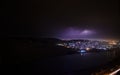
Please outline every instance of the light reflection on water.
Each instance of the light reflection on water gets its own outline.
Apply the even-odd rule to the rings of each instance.
[[[62,73],[66,72],[70,73],[68,72],[78,71],[82,69],[86,69],[95,67],[103,65],[114,59],[117,55],[118,55],[120,54],[116,51],[107,51],[105,52],[101,52],[95,53],[97,52],[91,53],[82,53],[69,55],[61,56],[50,58],[36,62],[35,67],[36,65],[39,69],[41,68],[45,70],[46,71],[50,70],[48,71],[52,72],[56,71],[57,73],[62,72]]]
[[[97,55],[101,55],[101,57],[107,57],[112,59],[118,56],[118,54],[119,56],[118,51],[114,50],[113,51],[109,51],[101,52],[90,52],[92,53],[84,52],[80,52],[78,53],[82,56],[88,56],[86,55],[91,54],[92,55],[93,54]]]

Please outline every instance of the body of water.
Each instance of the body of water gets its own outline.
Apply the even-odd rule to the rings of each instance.
[[[76,73],[78,74],[80,72],[87,73],[86,71],[97,67],[102,66],[113,60],[118,54],[118,52],[114,50],[115,51],[110,51],[95,53],[83,53],[68,55],[54,57],[40,60],[38,60],[32,64],[34,64],[33,68],[34,66],[33,70],[34,68],[35,73],[44,73],[42,72],[46,73],[51,74],[49,73],[53,74],[57,74],[74,75]]]

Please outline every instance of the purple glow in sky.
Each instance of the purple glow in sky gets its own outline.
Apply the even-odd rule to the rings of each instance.
[[[69,29],[64,29],[66,30],[62,31],[60,37],[63,39],[76,39],[85,38],[89,38],[93,37],[96,32],[92,30],[87,29],[73,28],[67,28]]]
[[[82,35],[89,35],[93,34],[93,31],[88,30],[84,30],[79,34]]]

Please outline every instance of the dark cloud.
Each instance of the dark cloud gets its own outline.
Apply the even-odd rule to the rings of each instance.
[[[2,12],[1,17],[1,26],[2,24],[1,31],[1,35],[5,35],[5,34],[17,36],[17,35],[22,36],[30,36],[39,37],[44,36],[49,37],[56,36],[56,34],[60,34],[62,31],[64,34],[63,30],[67,29],[70,27],[76,27],[82,29],[91,29],[99,32],[98,36],[99,35],[106,37],[118,38],[120,37],[119,34],[120,30],[119,29],[119,15],[118,10],[119,12],[118,5],[118,0],[73,0],[63,0],[57,1],[59,0],[19,0],[15,1],[9,0],[8,1],[4,1],[1,9]]]

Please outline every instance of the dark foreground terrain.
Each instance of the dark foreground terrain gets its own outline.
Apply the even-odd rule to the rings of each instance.
[[[8,38],[1,38],[1,56],[2,60],[1,63],[5,65],[2,65],[2,69],[4,73],[14,73],[12,74],[20,73],[20,72],[24,74],[22,71],[21,67],[27,68],[25,69],[27,70],[23,72],[28,73],[35,72],[33,71],[34,70],[30,71],[30,68],[32,68],[32,63],[37,60],[41,60],[53,57],[58,56],[69,54],[73,54],[76,52],[71,49],[67,49],[63,47],[60,47],[56,46],[56,43],[60,42],[62,40],[51,38],[43,38],[39,39],[35,38],[15,38],[12,37]]]

